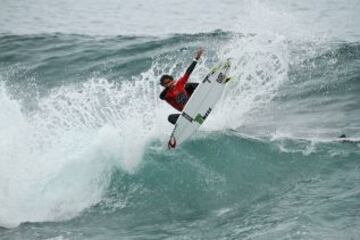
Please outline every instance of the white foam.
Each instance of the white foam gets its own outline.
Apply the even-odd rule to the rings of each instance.
[[[97,80],[93,79],[79,86],[65,86],[55,90],[47,96],[39,100],[38,107],[35,111],[24,112],[18,101],[11,99],[2,84],[0,94],[0,109],[2,113],[0,120],[0,133],[2,137],[0,143],[0,225],[7,227],[15,226],[22,222],[52,221],[65,220],[76,216],[83,210],[99,202],[109,182],[112,168],[117,166],[130,173],[134,172],[142,159],[145,146],[155,131],[157,120],[152,110],[157,99],[153,98],[153,103],[149,96],[154,96],[147,84],[153,84],[144,80],[129,82],[124,82],[121,86],[117,86],[103,79]],[[165,117],[162,122],[167,122]]]

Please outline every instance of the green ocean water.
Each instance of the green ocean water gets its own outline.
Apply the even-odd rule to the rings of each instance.
[[[219,26],[215,29],[209,29],[223,17],[206,23],[207,15],[198,16],[207,31],[189,30],[187,25],[179,20],[176,25],[181,31],[170,32],[166,22],[155,17],[154,24],[163,28],[166,34],[149,33],[149,27],[139,17],[136,21],[119,18],[127,25],[115,34],[108,34],[109,28],[101,28],[102,24],[114,21],[108,8],[106,16],[95,12],[100,7],[89,0],[87,11],[82,11],[94,28],[88,33],[81,19],[71,17],[46,23],[40,19],[48,19],[52,12],[36,15],[41,5],[24,3],[32,17],[18,23],[13,17],[21,14],[17,4],[5,1],[0,19],[4,24],[0,31],[0,239],[358,239],[360,235],[360,97],[360,40],[356,25],[343,16],[351,16],[358,6],[355,1],[340,3],[322,2],[317,6],[323,10],[311,9],[306,1],[299,5],[287,5],[278,0],[277,6],[285,6],[281,16],[289,21],[279,26],[278,16],[267,8],[269,2],[245,3],[239,15],[252,20],[260,13],[264,21],[237,24],[238,31]],[[220,101],[199,132],[174,151],[169,151],[165,145],[173,127],[167,121],[167,115],[176,112],[159,99],[159,77],[166,72],[179,77],[191,62],[193,54],[199,46],[205,47],[205,55],[191,77],[191,81],[200,81],[211,67],[220,60],[230,57],[232,62],[231,74],[233,78]],[[323,17],[314,26],[301,28],[298,18],[304,17],[305,26],[310,17],[316,18],[319,11]],[[238,7],[234,1],[219,5],[220,11]],[[51,14],[59,16],[68,10],[65,4]],[[326,22],[343,27],[329,32]],[[136,32],[130,32],[129,23],[137,24]],[[149,6],[136,5],[144,14]],[[191,21],[191,17],[185,14],[181,20]],[[160,1],[158,11],[167,6]],[[55,21],[58,31],[50,31]],[[289,31],[296,23],[297,31]],[[64,24],[70,19],[74,25]],[[237,11],[230,16],[239,16]]]

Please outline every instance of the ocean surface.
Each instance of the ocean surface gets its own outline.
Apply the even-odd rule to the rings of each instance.
[[[88,239],[250,239],[254,240],[313,239],[360,240],[360,0],[285,1],[203,0],[175,1],[57,0],[0,0],[0,240],[25,239],[57,240]],[[191,62],[194,53],[199,46],[205,49],[204,57],[191,76],[191,81],[200,81],[214,64],[226,58],[232,58],[231,81],[219,103],[198,132],[173,152],[167,149],[167,141],[173,127],[167,122],[167,115],[177,112],[159,98],[159,78],[164,72],[179,77]]]

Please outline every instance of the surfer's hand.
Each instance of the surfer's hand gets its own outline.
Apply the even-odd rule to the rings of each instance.
[[[200,47],[197,51],[195,57],[196,60],[199,60],[204,51],[204,49]]]

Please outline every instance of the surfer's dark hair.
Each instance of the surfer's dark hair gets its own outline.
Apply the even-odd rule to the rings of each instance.
[[[164,85],[164,81],[167,79],[174,80],[172,76],[167,74],[165,74],[161,76],[160,81],[160,83],[163,87]]]

